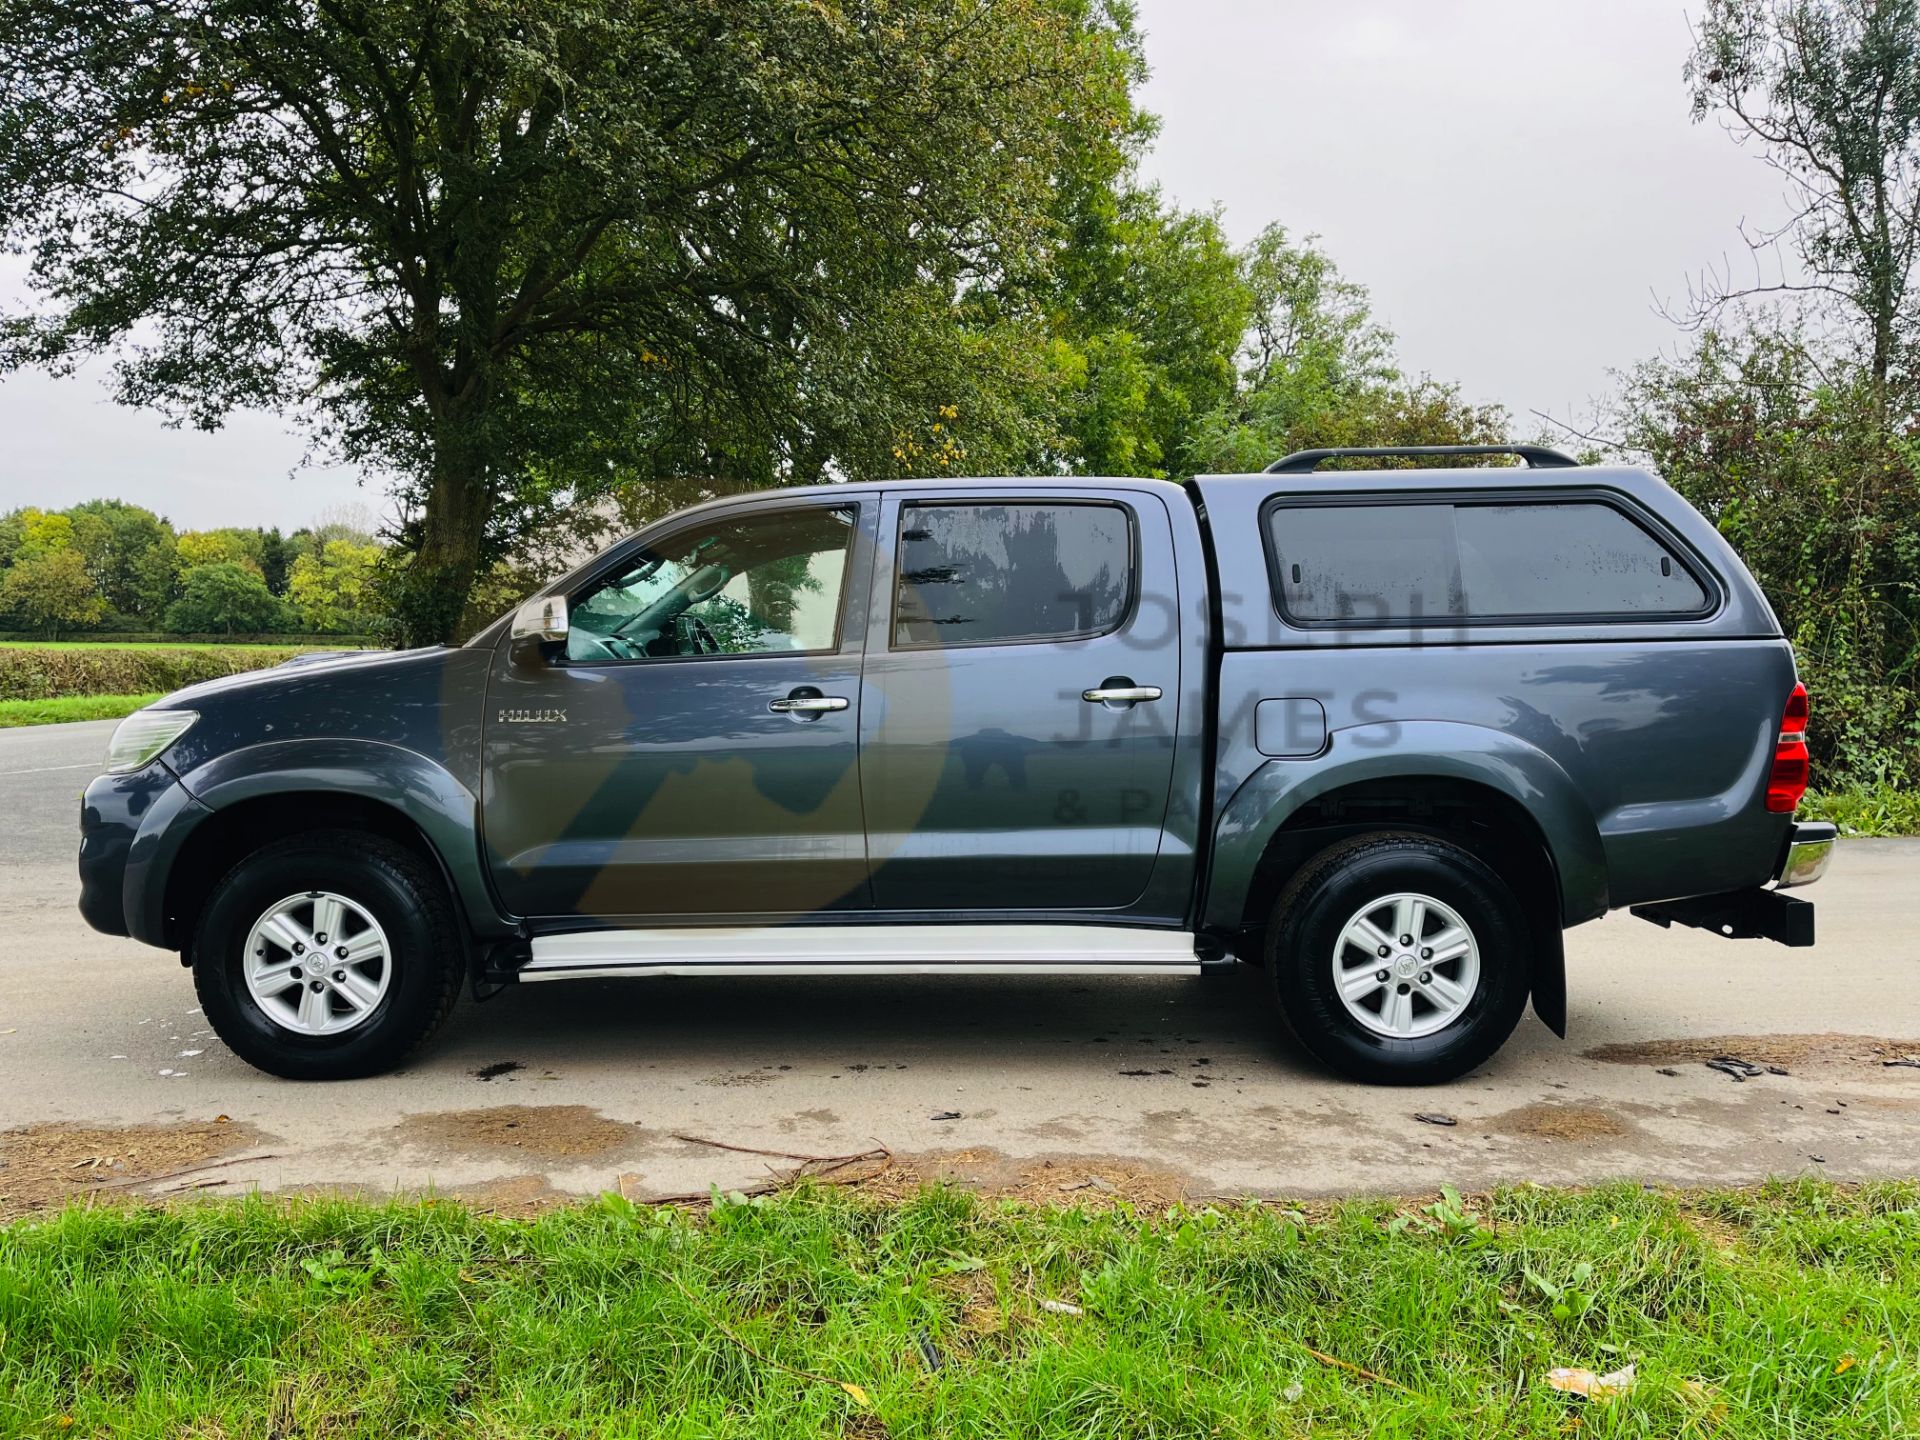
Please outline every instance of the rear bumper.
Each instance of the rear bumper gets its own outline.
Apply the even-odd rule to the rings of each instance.
[[[1837,827],[1831,823],[1809,822],[1795,824],[1791,829],[1786,847],[1775,877],[1777,888],[1783,889],[1812,884],[1823,876],[1830,863],[1837,835]]]
[[[1837,830],[1831,823],[1796,823],[1791,829],[1775,872],[1773,888],[1757,888],[1716,895],[1687,898],[1631,907],[1634,915],[1666,928],[1674,924],[1710,930],[1727,938],[1759,938],[1798,948],[1815,944],[1814,905],[1810,902],[1782,892],[1812,883],[1822,877],[1831,861]]]

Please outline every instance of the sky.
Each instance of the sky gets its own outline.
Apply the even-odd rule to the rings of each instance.
[[[1741,252],[1740,220],[1770,221],[1785,213],[1777,177],[1712,123],[1693,125],[1680,72],[1688,44],[1687,5],[1668,0],[1140,0],[1151,77],[1141,98],[1163,123],[1145,172],[1183,207],[1219,207],[1236,242],[1279,220],[1296,236],[1316,234],[1347,277],[1366,286],[1408,369],[1459,382],[1469,400],[1505,404],[1517,439],[1536,436],[1535,410],[1582,422],[1610,388],[1609,373],[1682,342],[1655,303],[1684,300],[1688,276]],[[149,506],[189,529],[232,524],[295,528],[345,504],[386,513],[385,495],[346,468],[303,467],[304,440],[272,415],[236,415],[217,433],[168,429],[158,417],[111,403],[99,360],[71,379],[24,374],[0,382],[0,512],[25,503],[54,508],[105,495]],[[24,264],[0,256],[0,303],[17,303]]]

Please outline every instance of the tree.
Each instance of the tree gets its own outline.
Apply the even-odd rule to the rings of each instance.
[[[391,473],[405,516],[401,625],[414,639],[448,639],[475,574],[563,500],[593,494],[616,476],[715,475],[762,483],[884,466],[889,436],[927,416],[926,396],[889,387],[915,354],[966,384],[969,345],[952,320],[963,295],[1024,271],[1046,247],[1049,192],[1068,161],[1091,145],[1121,144],[1137,62],[1124,0],[298,0],[0,0],[0,217],[6,240],[33,252],[30,280],[44,307],[7,323],[0,363],[68,369],[91,352],[116,352],[119,396],[210,427],[237,405],[301,410],[332,454]]]
[[[376,618],[376,584],[382,553],[378,546],[343,538],[327,541],[318,554],[301,553],[291,565],[286,598],[297,610],[304,626],[315,633],[368,633]]]
[[[214,633],[264,633],[280,629],[285,622],[285,610],[256,570],[230,560],[193,566],[182,575],[182,596],[168,607],[165,617],[166,628],[177,634]]]
[[[1256,470],[1289,451],[1322,446],[1489,443],[1507,440],[1507,415],[1500,406],[1467,403],[1456,386],[1402,374],[1392,354],[1393,337],[1372,318],[1366,289],[1344,277],[1312,240],[1293,242],[1277,224],[1264,231],[1240,257],[1252,298],[1252,318],[1241,353],[1241,370],[1232,394],[1196,424],[1193,444],[1200,468],[1225,472]]]
[[[1741,330],[1706,330],[1687,355],[1643,363],[1628,374],[1612,417],[1618,448],[1647,461],[1719,527],[1761,584],[1794,645],[1803,676],[1815,696],[1811,742],[1826,783],[1880,783],[1908,787],[1920,780],[1920,525],[1913,498],[1920,485],[1920,459],[1910,441],[1889,434],[1880,417],[1880,391],[1869,357],[1819,351],[1797,332],[1756,322]],[[1910,385],[1896,385],[1890,400],[1898,413],[1913,414],[1917,398]]]
[[[141,614],[146,593],[141,581],[144,557],[172,537],[171,525],[149,510],[117,500],[92,500],[70,507],[65,513],[72,526],[73,545],[82,555],[96,587],[112,609],[123,614]]]
[[[229,527],[206,531],[186,531],[177,536],[177,560],[182,570],[219,563],[231,563],[250,569],[264,578],[264,539],[261,532]]]
[[[143,553],[135,563],[131,589],[135,598],[133,610],[155,628],[163,624],[166,608],[178,597],[181,567],[177,540],[170,528],[157,543]]]
[[[44,629],[49,639],[57,639],[61,629],[94,624],[106,613],[106,602],[97,594],[80,552],[66,547],[16,559],[0,581],[0,607],[32,629]]]
[[[1764,156],[1786,179],[1794,212],[1780,230],[1748,237],[1757,250],[1785,239],[1806,274],[1740,286],[1726,276],[1710,276],[1696,301],[1695,324],[1717,318],[1728,302],[1764,293],[1807,293],[1836,300],[1865,330],[1868,373],[1883,411],[1889,380],[1903,347],[1911,344],[1914,318],[1910,289],[1920,245],[1920,0],[1709,0],[1687,66],[1695,119],[1722,115],[1737,139],[1757,141]]]
[[[284,596],[289,583],[291,566],[298,552],[288,538],[284,536],[276,525],[271,530],[261,531],[261,548],[260,565],[263,579],[272,594]]]
[[[1060,463],[1081,474],[1188,476],[1199,467],[1192,433],[1197,423],[1231,396],[1236,384],[1235,352],[1254,315],[1255,297],[1215,214],[1166,208],[1157,190],[1123,180],[1116,186],[1086,185],[1076,211],[1069,214],[1068,242],[1063,248],[1054,313],[1060,317],[1063,380]]]

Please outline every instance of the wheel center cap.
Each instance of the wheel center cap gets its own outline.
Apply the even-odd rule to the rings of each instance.
[[[1407,978],[1412,976],[1418,968],[1418,962],[1412,954],[1402,954],[1394,963],[1395,972],[1402,978]]]
[[[325,968],[325,957],[317,953],[311,953],[305,958],[304,967],[309,975],[318,976]]]

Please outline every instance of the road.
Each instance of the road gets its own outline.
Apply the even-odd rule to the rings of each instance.
[[[587,981],[529,988],[461,1008],[433,1046],[403,1073],[344,1085],[301,1085],[265,1077],[234,1059],[204,1027],[188,977],[171,955],[88,931],[74,910],[77,794],[95,770],[110,724],[0,731],[0,1125],[0,1209],[97,1184],[97,1176],[164,1176],[153,1189],[439,1191],[509,1207],[618,1186],[638,1199],[749,1185],[789,1162],[678,1138],[684,1134],[760,1150],[835,1157],[883,1144],[916,1173],[1027,1193],[1130,1185],[1143,1194],[1317,1196],[1519,1181],[1583,1183],[1618,1177],[1687,1184],[1813,1173],[1843,1179],[1920,1172],[1920,1069],[1883,1063],[1920,1053],[1920,841],[1847,841],[1819,887],[1821,944],[1805,951],[1656,928],[1621,914],[1570,933],[1571,1039],[1562,1043],[1530,1017],[1489,1067],[1458,1083],[1414,1092],[1366,1088],[1325,1077],[1278,1035],[1258,972],[1218,979],[867,979]],[[1740,1082],[1702,1063],[1722,1051],[1786,1069]],[[177,1175],[216,1156],[231,1163]]]

